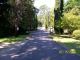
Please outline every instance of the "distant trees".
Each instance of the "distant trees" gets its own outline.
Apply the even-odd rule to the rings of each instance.
[[[34,6],[33,5],[33,0],[0,0],[0,33],[1,37],[3,35],[7,36],[5,35],[15,35],[19,33],[25,33],[26,31],[35,30],[37,27],[37,17],[35,13],[36,13],[35,10],[36,10]]]
[[[47,5],[43,5],[40,7],[40,11],[38,15],[38,19],[42,25],[44,27],[45,27],[46,30],[50,30],[51,26],[53,29],[54,25],[54,9],[52,9],[46,6]]]
[[[42,26],[46,27],[45,26],[46,23],[45,23],[48,19],[49,21],[48,15],[49,11],[48,13],[49,8],[45,5],[41,5],[43,6],[40,6],[40,10],[38,16],[38,20],[41,22]]]

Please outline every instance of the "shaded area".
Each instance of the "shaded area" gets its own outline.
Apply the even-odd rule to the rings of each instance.
[[[25,1],[27,0],[0,0],[0,37],[3,38],[1,37],[15,36],[23,34],[26,34],[26,30],[27,31],[32,31],[37,29],[38,23],[37,19],[37,15],[38,11],[37,13],[37,8],[34,7],[33,2],[35,2],[31,0]],[[27,32],[28,33],[30,32]]]
[[[72,38],[70,35],[55,35],[54,38],[52,37],[54,40],[55,41],[58,43],[63,45],[67,47],[68,49],[68,51],[66,52],[73,54],[80,54],[80,40]]]
[[[0,38],[0,43],[11,43],[15,42],[16,43],[17,42],[24,41],[24,39],[28,36],[26,35],[20,35],[18,36],[14,37],[16,36],[14,36],[2,38]]]
[[[72,60],[70,59],[75,60],[79,60],[80,58],[80,56],[73,54],[63,53],[68,49],[60,45],[53,41],[51,40],[53,39],[48,38],[48,35],[49,33],[42,30],[37,30],[39,31],[34,32],[36,31],[32,32],[32,34],[28,37],[25,39],[28,40],[23,42],[23,43],[18,44],[14,47],[10,48],[7,50],[6,49],[6,53],[2,52],[4,53],[0,54],[0,60]]]
[[[80,54],[80,42],[71,42],[67,43],[62,43],[69,48],[69,53],[78,54]]]

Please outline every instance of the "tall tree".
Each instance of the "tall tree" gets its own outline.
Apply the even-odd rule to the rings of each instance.
[[[33,5],[33,0],[15,0],[11,1],[11,0],[10,1],[12,7],[11,11],[12,15],[11,20],[13,17],[13,21],[10,22],[12,22],[15,29],[15,32],[17,32],[17,29],[18,27],[21,33],[23,31],[24,32],[28,30],[32,30],[37,28],[37,21],[36,17],[35,8]]]
[[[61,27],[57,25],[60,25],[60,21],[62,16],[64,3],[64,0],[55,0],[55,4],[54,13],[54,27],[55,31],[61,33],[62,31]]]
[[[60,16],[62,16],[64,3],[64,0],[56,0],[55,3],[55,7],[54,11],[55,19],[53,20],[59,20],[60,18]]]
[[[28,30],[33,30],[37,28],[37,20],[35,12],[35,7],[33,5],[33,0],[0,0],[0,21],[1,19],[0,24],[0,30],[3,32],[0,32],[0,34],[6,35],[4,33],[6,32],[9,36],[10,34],[13,35],[19,33],[17,32],[21,33],[26,32]]]

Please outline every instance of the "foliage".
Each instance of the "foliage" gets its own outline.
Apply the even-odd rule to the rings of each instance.
[[[24,8],[22,12],[22,19],[20,27],[21,27],[24,31],[29,30],[27,31],[36,29],[37,25],[36,27],[37,23],[37,18],[34,11],[32,10],[35,9],[33,5],[30,3],[30,4],[26,1],[24,0],[23,5]],[[30,0],[29,2],[31,2]]]
[[[10,7],[9,4],[6,3],[7,1],[4,0],[4,1],[1,0],[0,2],[3,3],[4,3],[6,4],[0,4],[0,37],[4,37],[3,36],[8,34],[10,32],[9,28],[10,30],[10,24],[8,20],[9,20],[9,11]]]
[[[45,26],[47,22],[48,18],[48,15],[49,11],[48,13],[49,8],[45,5],[41,5],[43,6],[40,6],[40,10],[38,16],[38,21],[41,22],[42,26]],[[45,22],[46,22],[46,23],[45,24]]]
[[[61,19],[60,17],[58,21],[55,21],[54,25],[55,29],[55,32],[58,34],[62,34],[63,33],[62,24],[62,16]]]
[[[56,33],[62,33],[63,32],[61,26],[61,18],[63,15],[63,9],[64,3],[63,5],[64,1],[62,0],[56,0],[55,3],[54,16],[54,28]]]
[[[78,16],[76,15],[80,15],[80,7],[77,6],[71,10],[70,11],[72,14]]]
[[[80,39],[80,30],[74,30],[72,34],[72,36],[76,38],[76,39]]]
[[[65,4],[64,9],[66,12],[70,11],[71,10],[76,7],[76,6],[80,8],[80,0],[67,0],[69,1]]]
[[[31,0],[2,0],[4,1],[1,0],[0,3],[0,21],[1,19],[0,24],[0,36],[1,36],[5,35],[3,36],[10,35],[16,35],[20,33],[24,33],[28,30],[35,30],[37,27],[37,21],[36,10],[35,12],[36,9],[33,5],[33,1]]]
[[[50,15],[46,14],[45,19],[45,20],[44,24],[46,29],[48,29],[49,25],[49,19],[50,21],[49,16]],[[48,11],[48,13],[49,13],[49,12]]]
[[[64,1],[62,0],[56,0],[55,3],[54,16],[54,20],[59,20],[62,15],[63,11],[63,9],[64,3],[63,5]],[[55,23],[56,23],[56,22],[55,21]]]
[[[69,1],[65,4],[64,9],[64,15],[62,19],[62,24],[61,22],[62,26],[63,29],[68,29],[71,34],[75,29],[79,29],[80,27],[80,2],[79,4],[80,0],[67,0]]]
[[[64,29],[68,29],[71,34],[75,29],[79,29],[80,27],[80,16],[72,14],[75,12],[70,12],[68,13],[64,13],[64,17],[62,19],[61,27]]]
[[[47,12],[45,19],[46,19],[45,22],[45,27],[48,29],[50,27],[54,28],[54,14],[53,16],[54,12],[52,8],[51,10]]]
[[[54,12],[52,8],[50,11],[50,16],[49,27],[54,27],[54,14],[53,16]]]
[[[40,7],[40,11],[38,15],[38,19],[39,21],[42,25],[43,26],[47,29],[50,27],[54,27],[54,17],[53,13],[54,15],[54,10],[49,8],[45,5],[43,5]]]

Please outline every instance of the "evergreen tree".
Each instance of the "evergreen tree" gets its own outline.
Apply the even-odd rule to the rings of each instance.
[[[63,11],[64,1],[65,0],[56,0],[55,3],[54,16],[54,28],[57,34],[58,31],[58,33],[62,33],[62,30],[60,24]],[[58,25],[59,25],[59,26],[58,27]]]

